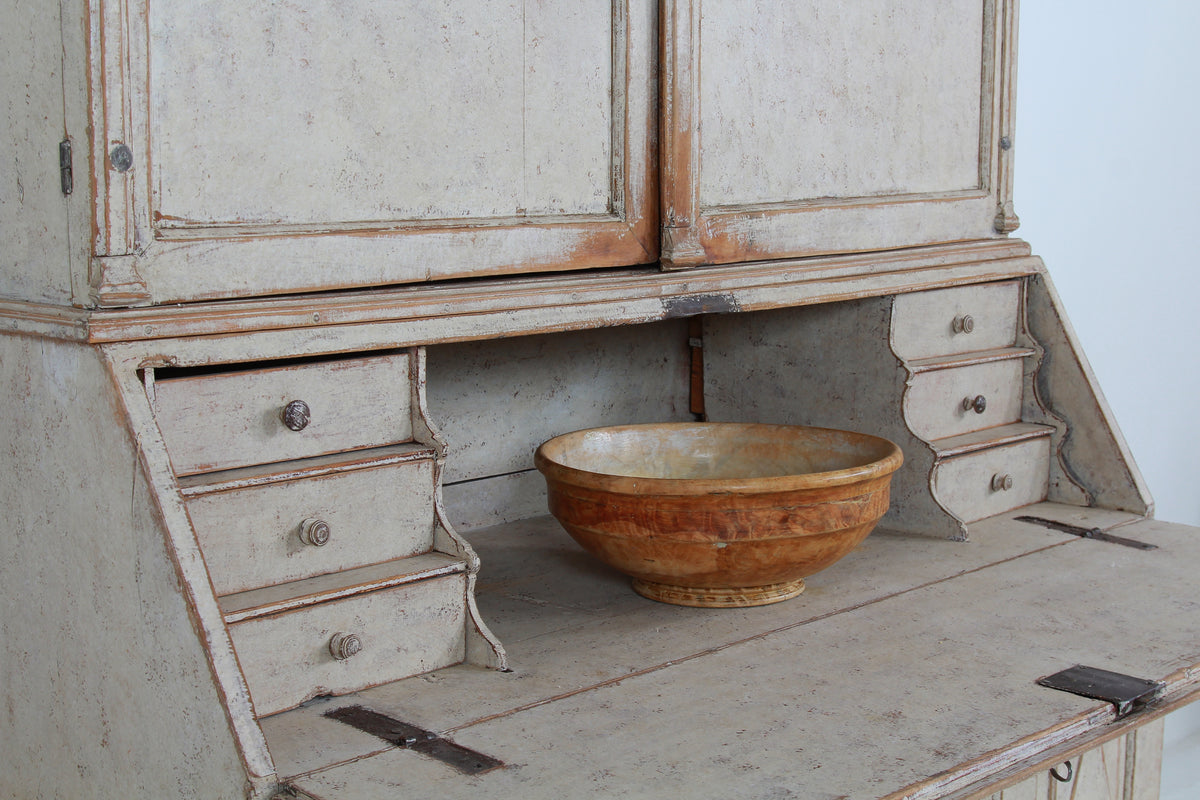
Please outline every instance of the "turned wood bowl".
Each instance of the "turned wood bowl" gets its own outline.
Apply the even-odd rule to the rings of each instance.
[[[900,449],[888,440],[862,433],[798,426],[728,423],[663,423],[597,428],[570,433],[545,441],[535,453],[535,463],[547,481],[549,510],[576,541],[593,556],[632,577],[634,590],[645,597],[673,604],[706,607],[738,607],[764,605],[792,598],[804,591],[804,578],[829,566],[851,551],[867,536],[888,508],[891,476],[904,460]]]

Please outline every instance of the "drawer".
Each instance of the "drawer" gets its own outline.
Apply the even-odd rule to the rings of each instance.
[[[893,350],[901,359],[913,359],[1006,347],[1015,344],[1020,296],[1020,285],[1017,281],[956,287],[897,295],[893,303],[891,336]]]
[[[217,594],[224,595],[413,555],[429,551],[433,547],[434,501],[434,462],[431,450],[410,446],[398,446],[354,469],[340,471],[338,464],[282,473],[284,480],[271,475],[258,476],[267,482],[256,485],[253,476],[213,484],[192,486],[181,480],[181,488]]]
[[[914,434],[928,441],[1019,421],[1022,408],[1023,362],[1020,357],[950,368],[932,369],[914,374],[904,396],[904,416]]]
[[[933,494],[943,506],[964,521],[971,522],[1044,500],[1047,494],[1050,451],[1050,436],[1044,436],[1019,444],[997,447],[945,460],[935,466],[933,478]]]
[[[412,438],[410,360],[408,353],[398,354],[162,379],[154,384],[155,413],[176,473],[181,475],[282,461],[406,441]],[[302,402],[309,412],[306,420],[293,418],[291,429],[283,420],[285,407]]]
[[[406,584],[229,625],[230,635],[258,717],[285,710],[319,695],[351,692],[462,662],[465,656],[466,575],[454,574]],[[336,657],[331,646],[336,636],[351,634],[356,637],[361,649],[345,658]]]

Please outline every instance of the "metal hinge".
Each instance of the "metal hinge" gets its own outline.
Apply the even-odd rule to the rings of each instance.
[[[73,192],[73,170],[72,147],[70,139],[64,139],[59,145],[60,177],[62,194],[69,195]]]
[[[1111,534],[1098,528],[1084,528],[1053,520],[1030,516],[1017,516],[1013,520],[1039,525],[1083,538],[1116,544],[1141,550],[1156,550],[1159,546],[1148,543]]]
[[[465,774],[474,775],[504,766],[500,760],[450,741],[432,732],[361,706],[354,705],[335,709],[324,713],[325,717],[339,721],[389,742],[397,747],[409,749],[438,760]]]
[[[1159,697],[1165,687],[1164,683],[1135,677],[1088,666],[1078,665],[1039,679],[1037,683],[1046,687],[1112,703],[1118,718],[1146,705]]]

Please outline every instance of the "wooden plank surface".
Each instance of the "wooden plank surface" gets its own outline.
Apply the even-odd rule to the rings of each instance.
[[[1196,530],[1154,522],[1125,525],[1121,534],[1156,542],[1161,549],[1147,552],[1081,539],[1000,518],[974,525],[971,543],[949,542],[877,532],[845,560],[809,580],[809,592],[790,602],[758,609],[701,611],[657,604],[633,595],[623,578],[592,562],[548,520],[529,521],[475,535],[484,563],[479,606],[512,655],[514,674],[456,667],[345,699],[443,733],[459,743],[504,760],[508,767],[469,779],[421,756],[349,737],[321,714],[335,704],[319,704],[263,722],[280,774],[303,774],[293,783],[321,800],[368,800],[404,791],[406,797],[525,797],[613,796],[873,798],[911,787],[929,798],[984,779],[1051,744],[1112,723],[1111,706],[1039,687],[1035,679],[1079,662],[1156,679],[1169,678],[1176,695],[1194,683],[1200,613],[1193,601],[1192,567],[1200,553]],[[1046,505],[1022,511],[1079,520],[1079,510]],[[319,762],[342,764],[318,771]]]

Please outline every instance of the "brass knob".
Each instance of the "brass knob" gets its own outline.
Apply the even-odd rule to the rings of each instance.
[[[968,314],[955,316],[952,322],[952,327],[955,333],[970,334],[974,329],[975,324],[972,316]]]
[[[362,643],[360,639],[356,634],[338,632],[332,637],[329,643],[329,650],[332,656],[339,661],[351,658],[362,650]]]
[[[314,546],[322,546],[328,543],[331,535],[331,530],[329,524],[321,519],[313,518],[307,518],[300,524],[299,535],[300,539],[305,543]]]
[[[991,487],[993,492],[1006,491],[1011,490],[1013,486],[1013,477],[1009,474],[995,473],[991,480]]]
[[[985,412],[987,405],[986,397],[982,395],[978,395],[973,398],[969,397],[964,398],[962,402],[962,408],[964,412],[973,411],[978,414],[982,414]]]
[[[311,417],[311,413],[309,408],[306,403],[300,400],[295,400],[286,404],[280,414],[283,424],[292,431],[301,431],[308,425]]]

